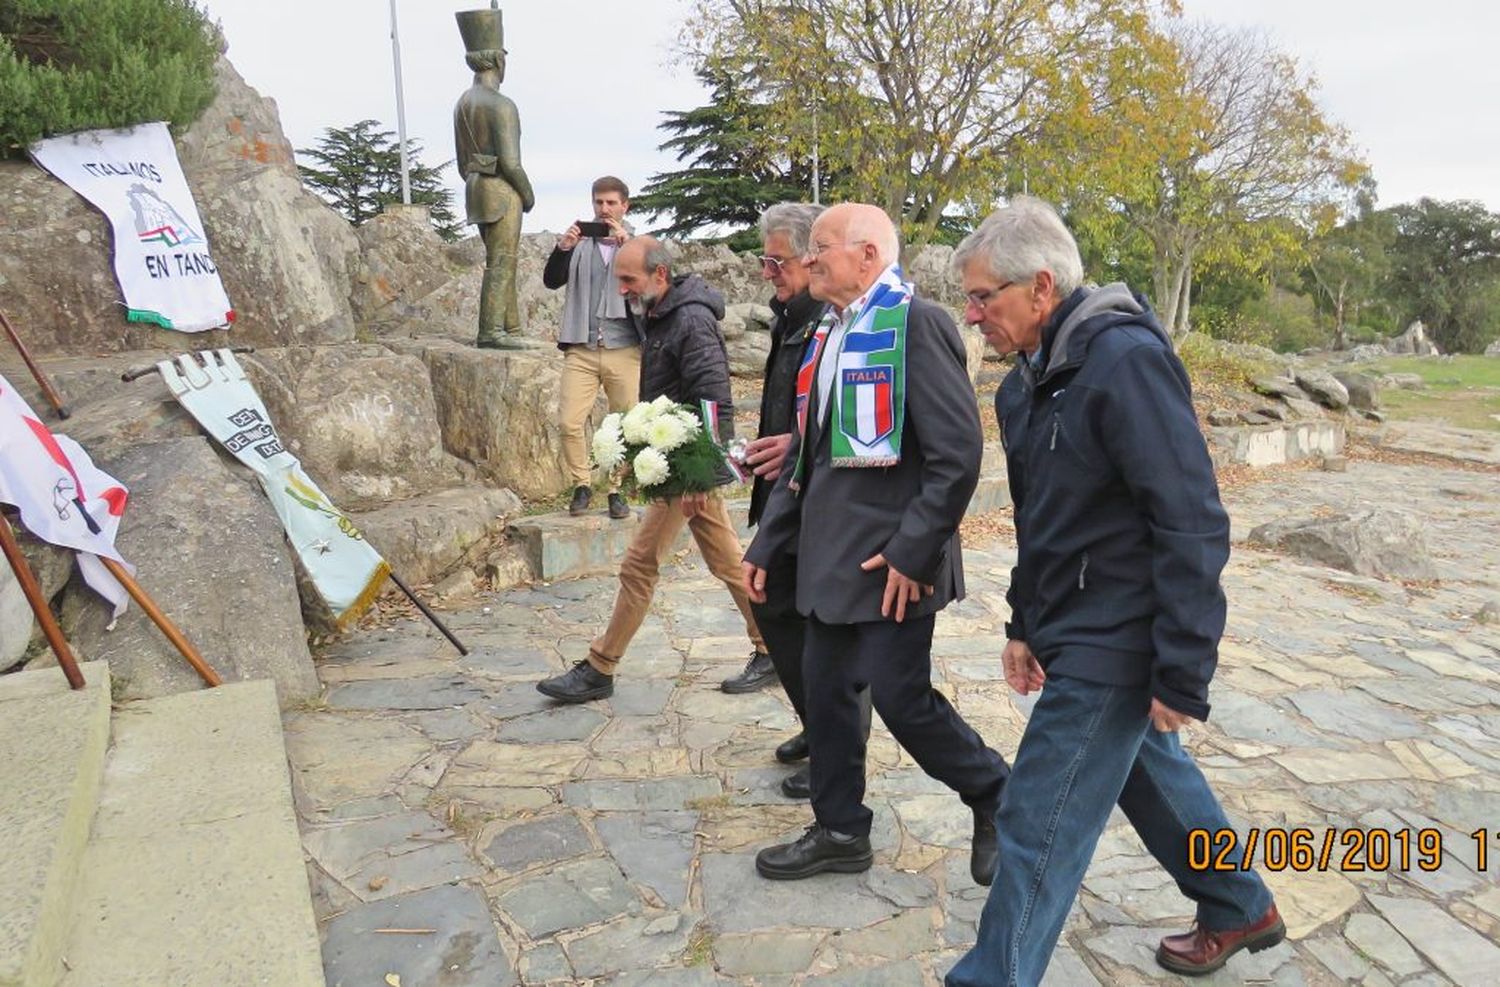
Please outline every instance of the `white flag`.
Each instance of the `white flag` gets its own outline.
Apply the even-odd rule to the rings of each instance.
[[[119,130],[92,130],[39,141],[28,150],[35,161],[103,212],[113,226],[115,274],[125,301],[128,321],[146,322],[190,333],[225,326],[235,318],[211,254],[204,227],[165,124],[157,122]]]
[[[4,377],[0,375],[0,500],[18,507],[23,527],[41,540],[77,551],[81,570],[89,586],[112,604],[116,618],[126,609],[129,594],[97,558],[103,556],[124,564],[128,571],[135,571],[118,553],[114,541],[129,495],[123,485],[96,467],[83,448],[65,435],[54,435]]]
[[[186,354],[157,364],[162,377],[176,398],[217,441],[256,473],[304,567],[341,627],[359,616],[380,591],[390,568],[349,518],[339,511],[303,470],[298,458],[283,447],[267,410],[231,351],[201,351],[195,355]]]

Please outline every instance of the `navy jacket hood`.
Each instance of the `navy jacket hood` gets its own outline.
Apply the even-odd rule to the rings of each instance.
[[[1035,360],[1022,359],[995,395],[1017,526],[1018,560],[1007,595],[1012,611],[1006,635],[1026,642],[1050,674],[1129,687],[1147,686],[1165,705],[1201,719],[1209,712],[1207,693],[1227,612],[1219,578],[1229,553],[1228,527],[1206,445],[1193,412],[1189,377],[1146,301],[1120,284],[1072,292],[1044,327]]]

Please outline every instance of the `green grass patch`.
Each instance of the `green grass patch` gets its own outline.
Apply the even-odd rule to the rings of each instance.
[[[1385,411],[1392,419],[1435,421],[1462,428],[1486,431],[1500,431],[1500,359],[1473,355],[1465,355],[1444,359],[1401,357],[1381,360],[1360,369],[1368,372],[1417,374],[1428,386],[1418,390],[1382,389],[1380,397]]]
[[[1384,359],[1356,369],[1372,369],[1384,373],[1413,373],[1419,375],[1434,390],[1458,390],[1468,388],[1487,388],[1500,389],[1500,358],[1471,355],[1459,355],[1449,359],[1417,358],[1413,357]]]
[[[1485,431],[1500,431],[1500,390],[1462,389],[1439,390],[1435,387],[1424,391],[1383,390],[1379,398],[1389,419],[1435,421],[1460,428]]]

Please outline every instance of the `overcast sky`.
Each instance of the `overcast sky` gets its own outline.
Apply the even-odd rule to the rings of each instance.
[[[1181,0],[1186,17],[1262,29],[1317,77],[1324,112],[1348,128],[1374,170],[1382,206],[1426,197],[1475,199],[1500,212],[1500,115],[1493,81],[1495,37],[1500,37],[1500,5],[1480,0],[1431,0],[1417,5],[1368,0]],[[602,173],[617,173],[634,191],[650,174],[675,167],[674,159],[657,151],[662,110],[700,106],[706,95],[686,67],[673,64],[672,46],[688,0],[511,0],[502,3],[509,60],[504,91],[516,101],[521,115],[523,162],[538,195],[524,228],[559,230],[588,212],[588,183]],[[249,84],[277,101],[286,135],[297,148],[310,146],[325,129],[372,117],[397,129],[388,0],[199,0],[226,31],[229,57]],[[452,104],[471,81],[452,11],[488,6],[484,0],[397,0],[408,135],[422,140],[428,164],[452,158]]]

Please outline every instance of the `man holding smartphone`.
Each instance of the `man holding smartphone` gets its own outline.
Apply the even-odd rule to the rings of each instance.
[[[628,187],[616,176],[603,176],[592,184],[593,221],[577,221],[560,237],[543,270],[543,284],[551,290],[567,285],[558,345],[565,357],[560,390],[559,415],[565,464],[574,486],[568,512],[576,517],[588,510],[591,498],[590,462],[585,435],[586,421],[602,386],[611,411],[624,412],[638,402],[642,336],[628,314],[623,297],[615,290],[614,261],[617,248],[632,236],[624,217],[629,208]],[[608,516],[618,519],[629,517],[629,507],[617,490],[608,493]]]

